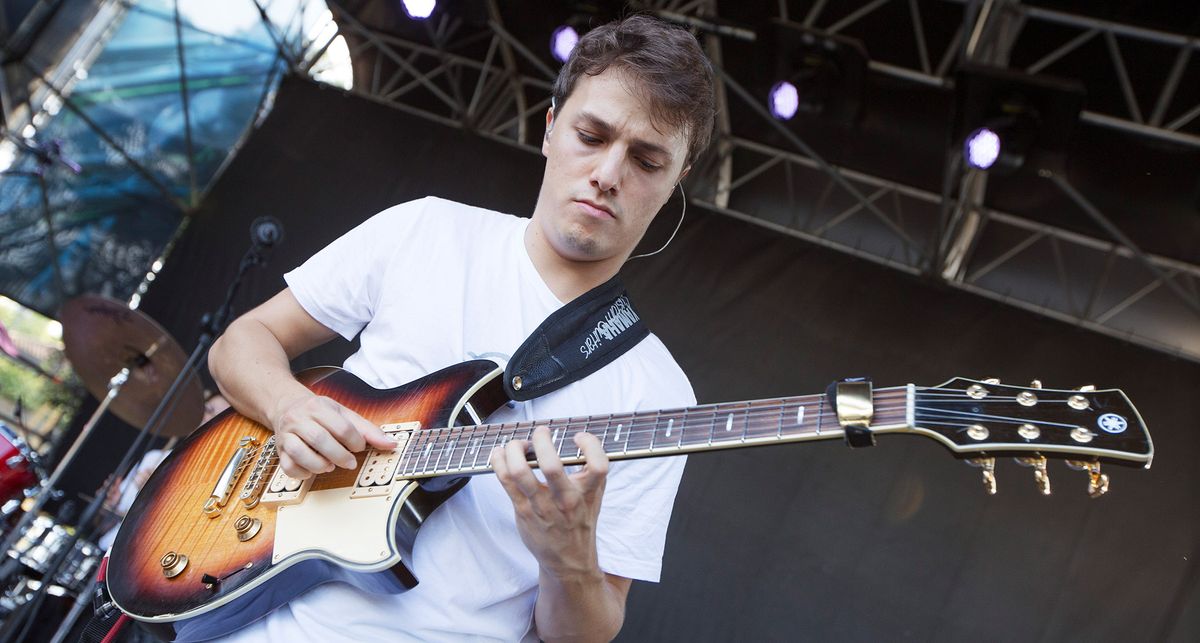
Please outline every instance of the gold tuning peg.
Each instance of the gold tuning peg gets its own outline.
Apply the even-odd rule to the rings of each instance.
[[[1030,385],[1030,388],[1036,389],[1040,389],[1042,388],[1042,384],[1040,380],[1036,379],[1033,379]]]
[[[1109,489],[1110,480],[1108,475],[1101,473],[1101,466],[1099,462],[1089,461],[1066,460],[1066,465],[1075,470],[1082,470],[1087,472],[1089,477],[1088,488],[1088,495],[1092,498],[1098,498],[1106,493]]]
[[[1039,454],[1032,456],[1014,458],[1018,464],[1025,466],[1034,468],[1035,481],[1042,495],[1051,495],[1051,490],[1050,479],[1048,474],[1047,465],[1047,459],[1043,456]]]
[[[1081,386],[1075,390],[1083,392],[1089,392],[1097,390],[1094,385],[1089,384]]]
[[[995,458],[986,456],[968,459],[967,463],[973,466],[982,468],[982,480],[986,490],[989,495],[995,495],[997,491],[997,483],[995,475]]]
[[[982,380],[985,384],[989,384],[994,385],[1000,384],[1000,378],[989,377]]]

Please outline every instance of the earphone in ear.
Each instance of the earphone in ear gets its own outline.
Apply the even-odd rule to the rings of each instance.
[[[653,252],[632,256],[624,260],[627,262],[634,259],[649,257],[657,254],[663,251],[673,240],[681,227],[683,221],[686,214],[687,202],[686,194],[684,192],[680,181],[676,186],[680,193],[682,200],[682,209],[680,218],[675,228],[666,242],[659,248]]]

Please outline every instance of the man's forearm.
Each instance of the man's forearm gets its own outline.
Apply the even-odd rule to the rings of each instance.
[[[565,579],[559,578],[543,570],[539,578],[539,592],[535,607],[535,621],[539,637],[546,642],[571,641],[611,641],[621,629],[624,617],[624,600],[603,572],[597,568],[594,575],[580,575]]]
[[[209,353],[209,368],[222,393],[239,412],[269,427],[271,413],[279,400],[302,395],[307,389],[292,376],[288,357],[277,339],[262,323],[251,318],[240,318],[231,324],[226,332],[214,344]]]

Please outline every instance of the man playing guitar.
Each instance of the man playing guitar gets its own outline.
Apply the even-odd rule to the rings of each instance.
[[[361,347],[344,366],[375,387],[393,387],[450,364],[489,354],[511,354],[549,313],[615,275],[710,139],[714,117],[713,72],[694,37],[686,31],[644,16],[635,16],[588,31],[556,80],[543,143],[545,172],[531,220],[432,198],[401,204],[372,217],[287,275],[287,289],[235,321],[212,348],[208,363],[222,391],[239,412],[274,429],[282,470],[297,479],[356,465],[353,452],[392,445],[380,428],[330,399],[315,395],[291,376],[288,360],[337,336],[360,337]],[[574,439],[587,464],[575,471],[563,467],[547,429],[537,429],[530,444],[516,439],[490,453],[496,476],[479,476],[428,518],[415,545],[413,562],[420,585],[400,595],[374,595],[337,582],[321,585],[230,637],[237,640],[447,640],[610,640],[621,629],[630,579],[658,580],[667,521],[683,466],[683,456],[610,463],[597,437],[581,432]],[[660,341],[652,335],[592,375],[541,398],[500,408],[490,421],[509,421],[687,406],[695,402],[689,382]],[[537,454],[538,473],[527,465],[526,449]]]

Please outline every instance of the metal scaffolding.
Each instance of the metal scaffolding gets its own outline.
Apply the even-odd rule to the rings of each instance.
[[[942,195],[829,163],[795,134],[770,117],[760,102],[721,69],[720,38],[706,33],[705,40],[721,77],[719,98],[744,101],[793,145],[785,150],[739,136],[725,120],[719,124],[713,159],[703,176],[717,188],[691,199],[718,212],[909,273],[934,275],[953,287],[1155,349],[1200,362],[1200,336],[1194,331],[1200,306],[1200,266],[1142,252],[1126,238],[1096,238],[984,206],[986,175],[949,163]],[[433,45],[373,31],[331,1],[341,31],[353,42],[352,57],[371,70],[369,83],[352,91],[368,98],[429,119],[534,151],[525,123],[548,108],[553,71],[508,32],[493,1],[488,26],[474,33],[445,15],[429,28],[443,36]],[[945,87],[952,83],[949,73],[961,59],[1005,65],[1023,45],[1022,30],[1030,21],[1049,21],[1094,32],[1090,37],[1152,39],[1190,53],[1196,43],[1184,37],[1030,7],[1011,0],[940,0],[962,7],[962,22],[955,36],[935,49],[928,41],[919,2],[914,0],[907,1],[919,66],[907,68],[874,47],[870,68],[877,73]],[[1193,130],[1199,109],[1178,110],[1171,102],[1189,54],[1181,53],[1152,113],[1087,112],[1086,121],[1184,145],[1200,144]],[[844,33],[890,0],[868,0],[835,16],[818,0],[804,16],[789,16],[785,2],[778,3],[779,17],[830,33]],[[704,20],[717,18],[715,1],[647,2],[645,10]],[[1040,58],[1029,71],[1046,70],[1085,39],[1080,35]],[[776,209],[738,209],[744,192],[752,192],[758,202],[788,204]],[[1113,70],[1128,96],[1128,71],[1114,53]],[[487,42],[484,55],[466,55],[464,44]],[[805,186],[817,198],[797,199],[798,186]]]

